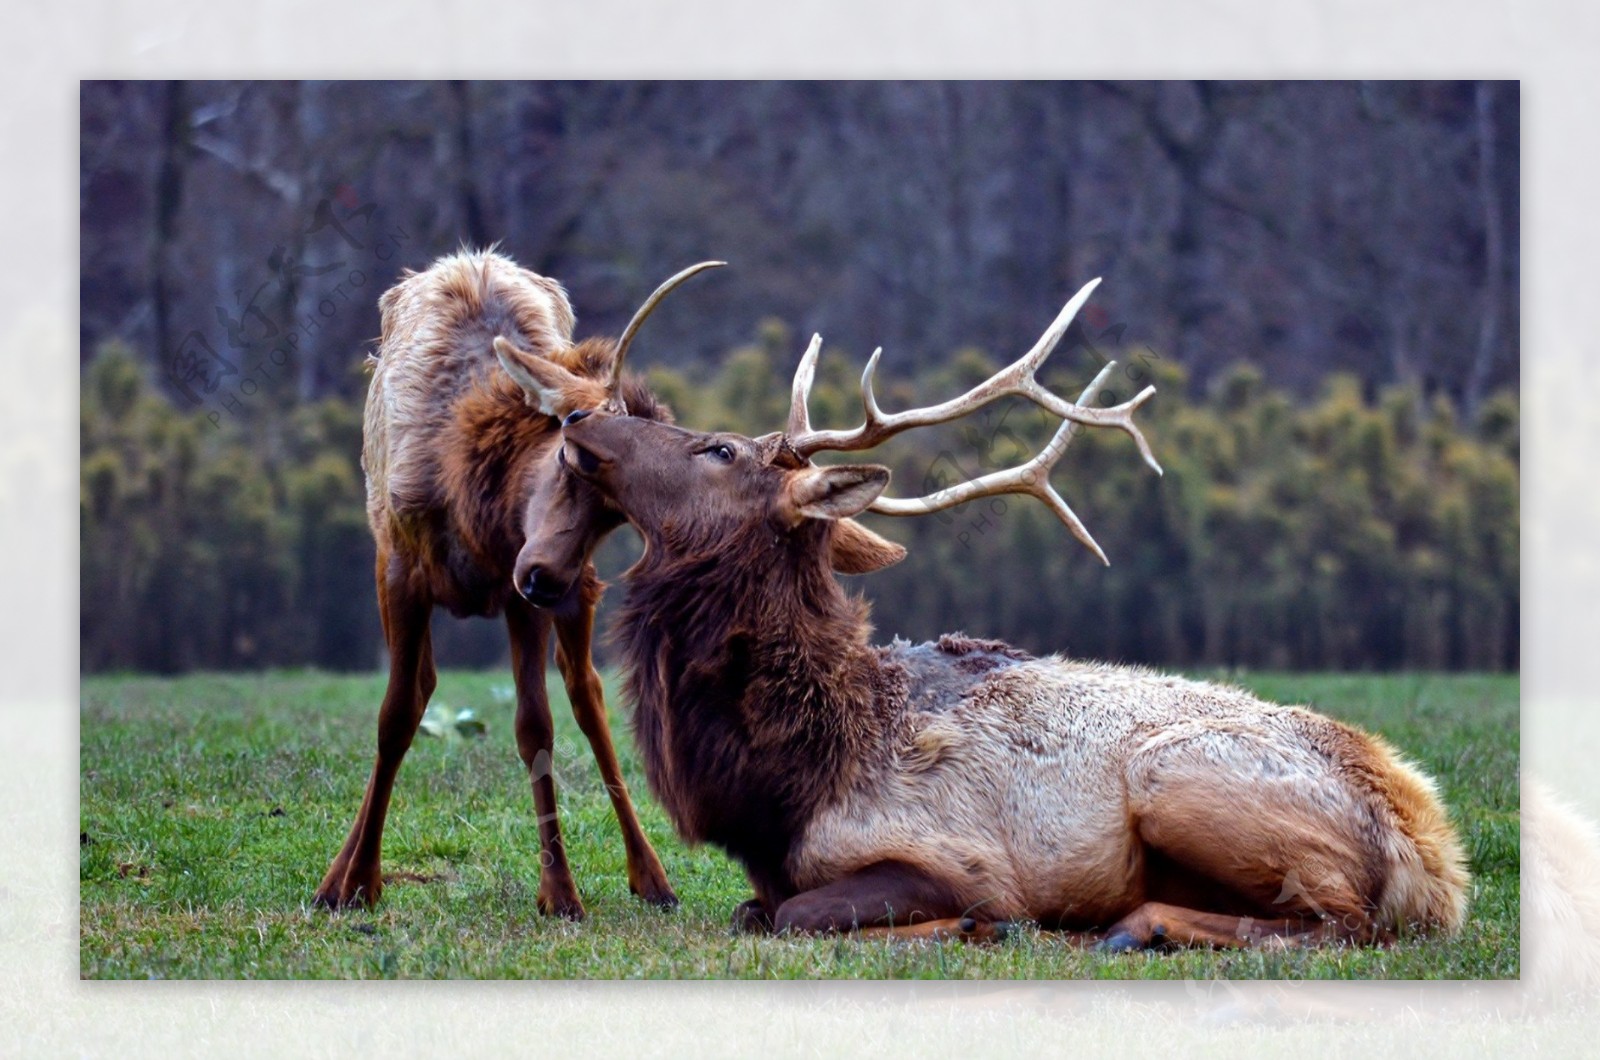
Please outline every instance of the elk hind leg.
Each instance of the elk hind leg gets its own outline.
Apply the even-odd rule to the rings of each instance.
[[[581,610],[574,616],[556,619],[557,646],[556,657],[577,722],[588,741],[600,771],[621,830],[626,854],[628,879],[631,892],[653,905],[668,909],[679,904],[660,861],[643,830],[630,797],[613,744],[606,713],[602,682],[592,663],[591,642],[598,586],[591,567],[585,570]]]
[[[1294,751],[1252,734],[1208,732],[1140,752],[1128,765],[1128,797],[1137,835],[1145,849],[1144,902],[1110,930],[1106,944],[1111,949],[1158,944],[1234,946],[1384,941],[1388,936],[1373,916],[1384,881],[1383,854],[1372,846],[1365,808],[1334,775],[1296,758]]]
[[[431,602],[408,589],[405,578],[380,557],[378,579],[379,606],[390,657],[388,685],[379,714],[377,755],[364,798],[344,844],[327,871],[313,898],[316,905],[337,909],[355,905],[375,906],[382,892],[381,839],[394,784],[400,765],[414,738],[423,713],[436,684],[429,625]]]
[[[1204,912],[1152,900],[1142,904],[1111,927],[1095,949],[1113,953],[1145,948],[1169,946],[1190,947],[1241,948],[1268,945],[1291,947],[1335,941],[1355,942],[1370,941],[1370,930],[1362,917],[1348,923],[1341,918],[1322,919],[1299,916],[1263,920],[1243,915]]]
[[[541,871],[537,902],[541,913],[580,920],[585,912],[568,864],[557,810],[553,760],[554,728],[544,681],[550,619],[518,598],[507,601],[506,614],[517,700],[514,726],[519,753],[528,771],[533,791],[541,849]]]

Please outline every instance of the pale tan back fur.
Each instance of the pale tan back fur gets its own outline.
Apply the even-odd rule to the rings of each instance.
[[[438,504],[439,436],[452,419],[455,402],[497,364],[491,345],[495,336],[504,336],[523,349],[556,358],[571,347],[576,318],[564,288],[556,281],[517,266],[511,259],[494,251],[461,251],[440,259],[424,272],[408,272],[380,298],[381,334],[366,406],[362,465],[366,475],[368,518],[380,542],[386,539],[389,519],[422,513]]]
[[[1238,689],[1115,666],[1051,657],[999,668],[953,704],[900,710],[880,755],[861,769],[847,794],[812,819],[788,864],[802,891],[883,859],[898,859],[959,882],[978,915],[1107,924],[1146,898],[1145,851],[1156,847],[1214,871],[1281,915],[1315,914],[1311,894],[1366,910],[1385,928],[1457,929],[1464,916],[1468,880],[1462,850],[1430,782],[1379,739],[1304,709],[1266,703]],[[1234,850],[1257,851],[1250,864],[1231,864]]]

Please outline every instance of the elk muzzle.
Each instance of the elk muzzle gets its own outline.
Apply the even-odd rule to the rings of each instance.
[[[513,586],[518,594],[529,603],[541,609],[557,609],[573,595],[572,589],[581,577],[586,556],[583,538],[579,534],[557,530],[526,542],[517,557],[513,570]]]
[[[543,567],[534,566],[524,575],[519,578],[517,585],[518,592],[530,603],[539,608],[552,608],[564,598],[570,586]]]

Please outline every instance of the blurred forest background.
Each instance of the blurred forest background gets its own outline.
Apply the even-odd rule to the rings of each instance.
[[[826,338],[812,419],[839,427],[859,420],[858,373],[874,345],[885,347],[879,390],[886,409],[947,398],[1024,351],[1083,281],[1106,279],[1042,378],[1070,397],[1111,357],[1123,366],[1108,403],[1154,381],[1160,392],[1140,416],[1167,476],[1145,470],[1125,436],[1085,433],[1053,477],[1113,560],[1104,569],[1035,502],[1015,498],[912,520],[868,519],[912,549],[906,563],[856,583],[871,597],[880,638],[964,630],[1037,650],[1167,665],[1343,669],[1517,669],[1519,656],[1519,101],[1516,83],[83,83],[81,98],[81,665],[84,671],[381,665],[360,466],[361,362],[378,332],[376,298],[397,276],[463,244],[491,244],[568,286],[585,334],[615,334],[660,278],[712,256],[733,264],[679,292],[651,321],[633,358],[687,425],[761,433],[782,426],[790,374],[811,331]],[[1054,423],[1020,402],[885,450],[900,495],[1022,460],[1047,440]],[[434,632],[441,665],[493,665],[506,654],[501,624],[440,619]],[[601,571],[614,577],[637,542],[624,530],[602,550]]]

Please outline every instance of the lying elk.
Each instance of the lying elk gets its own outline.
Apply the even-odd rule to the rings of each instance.
[[[1042,499],[1093,552],[1105,556],[1047,478],[1078,426],[1120,428],[1160,472],[1132,416],[1154,389],[1112,408],[1089,407],[1111,366],[1072,404],[1043,389],[1034,376],[1095,284],[1074,297],[1030,353],[968,394],[934,407],[885,415],[872,392],[876,352],[861,380],[866,422],[854,430],[813,430],[806,405],[821,342],[814,338],[796,376],[787,430],[760,438],[700,433],[603,409],[569,415],[562,430],[566,460],[630,519],[647,542],[618,623],[649,783],[686,840],[715,842],[744,864],[756,895],[734,914],[746,929],[991,934],[1013,918],[1102,933],[1102,947],[1383,942],[1408,929],[1454,931],[1463,921],[1467,880],[1460,845],[1431,782],[1380,739],[1302,708],[1268,704],[1240,690],[1106,664],[1030,656],[999,643],[948,635],[935,644],[870,647],[865,603],[845,596],[824,561],[840,520],[865,511],[910,516],[993,494],[1026,493]],[[913,501],[882,498],[890,472],[879,466],[811,466],[814,453],[864,450],[911,428],[954,420],[1005,394],[1027,397],[1064,421],[1047,449],[1031,461]]]

